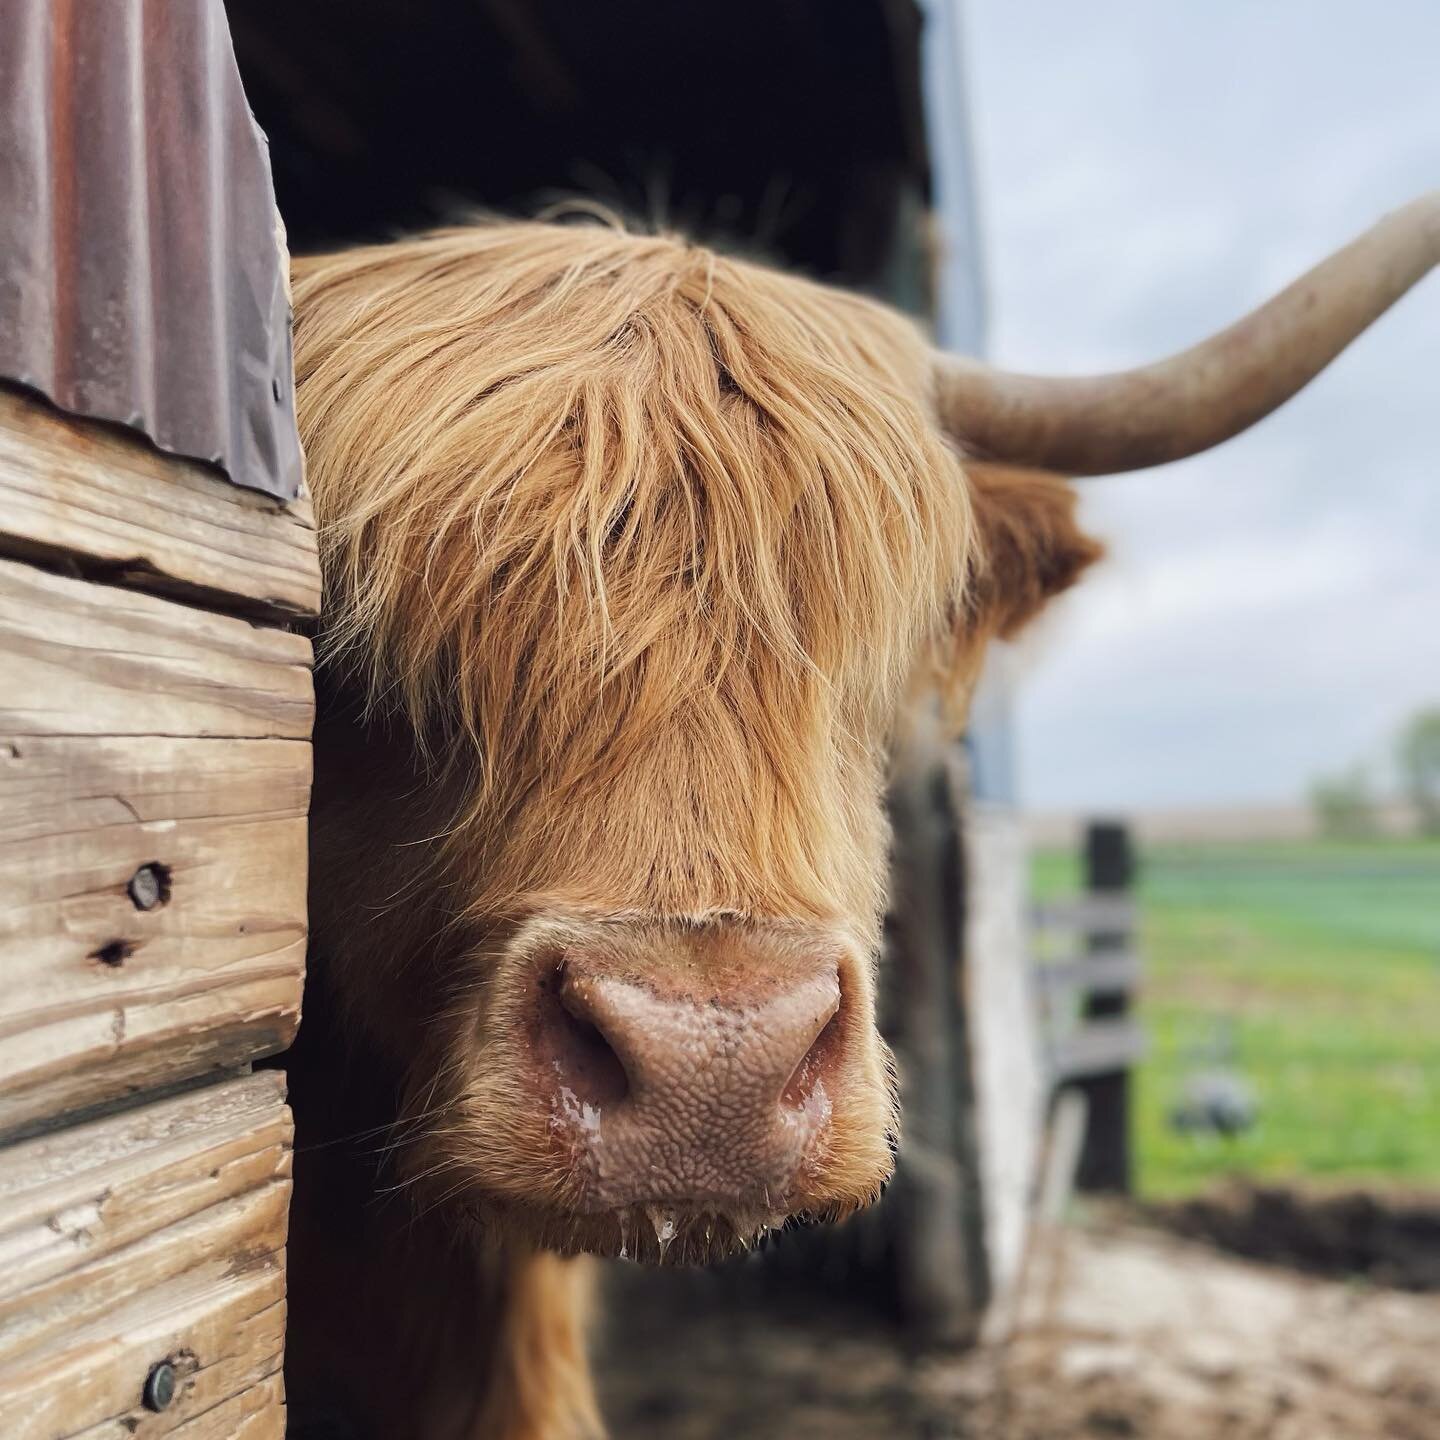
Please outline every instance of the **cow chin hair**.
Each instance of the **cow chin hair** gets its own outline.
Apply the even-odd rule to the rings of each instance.
[[[484,1244],[520,1245],[565,1256],[586,1255],[666,1268],[700,1268],[740,1256],[788,1233],[811,1226],[837,1223],[873,1203],[883,1193],[883,1185],[872,1194],[783,1212],[767,1211],[761,1207],[705,1208],[696,1206],[635,1204],[604,1212],[567,1214],[550,1209],[480,1203],[467,1207],[467,1218]]]
[[[890,1048],[879,1042],[883,1081],[878,1114],[867,1117],[877,1124],[878,1145],[832,1147],[798,1190],[778,1204],[763,1204],[760,1198],[728,1204],[679,1200],[631,1203],[597,1211],[587,1210],[578,1169],[549,1150],[523,1177],[511,1171],[496,1189],[489,1188],[514,1159],[516,1134],[506,1129],[503,1150],[488,1155],[473,1144],[495,1128],[464,1123],[453,1103],[420,1127],[410,1121],[406,1188],[419,1217],[443,1211],[480,1250],[527,1248],[568,1256],[585,1255],[672,1267],[701,1267],[738,1256],[798,1229],[840,1222],[881,1199],[894,1170],[899,1144],[899,1082]],[[847,1133],[869,1134],[868,1125],[846,1126]],[[469,1171],[473,1179],[453,1184],[456,1171]],[[664,1237],[667,1219],[674,1225],[674,1234]]]

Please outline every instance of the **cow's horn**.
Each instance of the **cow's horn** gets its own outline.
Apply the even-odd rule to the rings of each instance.
[[[1074,475],[1097,475],[1144,468],[1198,453],[1244,431],[1290,398],[1440,261],[1440,189],[1397,210],[1235,324],[1187,350],[1144,368],[1092,377],[1043,377],[1000,371],[961,357],[941,356],[937,362],[937,403],[942,424],[972,455]]]

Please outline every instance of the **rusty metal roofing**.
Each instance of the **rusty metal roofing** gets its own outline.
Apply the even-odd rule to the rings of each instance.
[[[279,238],[266,142],[251,116],[238,75],[221,0],[4,0],[0,5],[0,377],[34,388],[66,411],[134,426],[165,451],[215,463],[236,483],[288,498],[300,487],[301,456],[294,418],[286,260]]]

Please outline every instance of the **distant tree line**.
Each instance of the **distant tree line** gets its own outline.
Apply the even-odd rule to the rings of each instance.
[[[1412,809],[1418,834],[1440,837],[1440,705],[1420,710],[1406,722],[1397,736],[1394,748],[1394,761],[1402,795]],[[1333,837],[1366,838],[1379,832],[1381,802],[1371,769],[1358,763],[1340,771],[1317,778],[1310,788],[1310,803],[1322,833]]]

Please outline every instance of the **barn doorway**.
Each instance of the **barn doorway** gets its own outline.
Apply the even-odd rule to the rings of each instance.
[[[417,0],[401,9],[386,0],[347,0],[341,25],[338,5],[295,7],[280,0],[229,0],[230,23],[247,94],[270,145],[278,203],[296,254],[447,224],[483,210],[531,216],[582,198],[643,224],[682,229],[696,238],[875,296],[929,321],[937,312],[935,186],[927,124],[926,8],[912,0],[713,0],[683,5],[624,0],[600,8],[550,0],[485,0],[470,7]],[[911,1022],[929,1031],[913,1048],[930,1055],[916,1088],[929,1094],[951,1177],[927,1197],[923,1177],[842,1233],[819,1232],[790,1240],[745,1276],[745,1286],[823,1287],[949,1336],[983,1305],[985,1284],[972,1138],[964,1134],[968,1067],[953,968],[959,954],[958,837],[939,772],[897,799],[897,829],[923,831],[907,862],[931,915],[928,956],[889,966],[886,1030],[903,1050]]]

